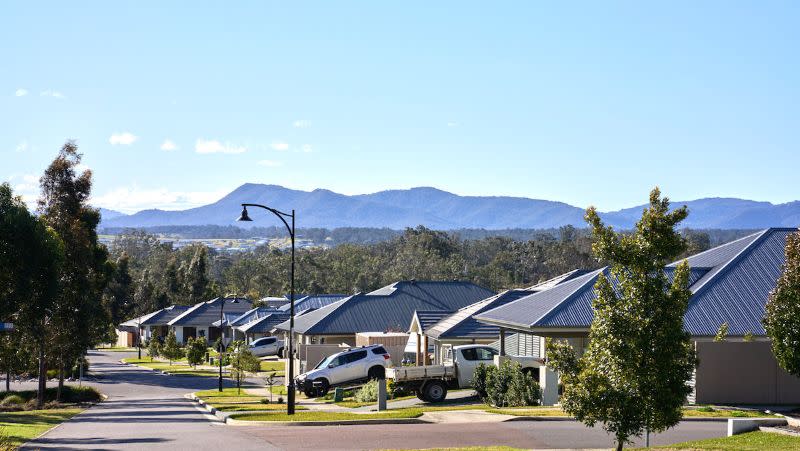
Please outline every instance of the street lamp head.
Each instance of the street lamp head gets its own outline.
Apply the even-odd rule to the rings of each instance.
[[[239,221],[252,222],[252,220],[249,216],[246,206],[243,206],[243,208],[240,217],[236,220]]]

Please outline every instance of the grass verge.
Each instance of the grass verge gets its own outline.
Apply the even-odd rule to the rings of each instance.
[[[80,408],[66,408],[64,409],[34,410],[32,411],[8,412],[0,413],[0,429],[8,445],[15,447],[36,437],[84,410]]]
[[[751,432],[748,433],[727,437],[686,442],[666,446],[658,447],[659,449],[678,450],[718,450],[723,451],[730,450],[751,451],[774,450],[800,450],[800,437],[795,437],[781,434],[765,432]]]
[[[218,377],[218,370],[194,368],[187,364],[174,361],[171,366],[168,362],[157,360],[150,361],[149,357],[140,359],[136,358],[129,358],[123,359],[123,362],[138,365],[160,371],[163,371],[173,375],[183,375],[213,377]],[[223,375],[227,374],[226,370]]]
[[[361,414],[345,412],[305,411],[298,412],[290,416],[285,413],[265,413],[233,415],[230,417],[237,420],[250,421],[266,421],[289,422],[322,421],[345,421],[406,418],[416,418],[422,415],[423,411],[416,409],[399,409],[391,411],[371,414]]]

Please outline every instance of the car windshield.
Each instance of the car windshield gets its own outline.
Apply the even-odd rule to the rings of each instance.
[[[333,360],[337,358],[339,354],[335,354],[326,358],[319,363],[314,369],[318,369],[320,368],[327,367]]]

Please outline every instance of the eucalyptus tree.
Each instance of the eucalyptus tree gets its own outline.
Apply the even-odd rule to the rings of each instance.
[[[780,366],[792,375],[800,377],[800,230],[788,236],[785,248],[785,261],[782,273],[777,282],[777,286],[771,294],[766,307],[765,317],[763,322],[767,333],[770,339],[773,352]]]

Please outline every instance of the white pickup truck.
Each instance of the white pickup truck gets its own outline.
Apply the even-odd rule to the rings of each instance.
[[[463,345],[453,347],[443,365],[415,366],[406,366],[386,369],[386,378],[393,380],[395,385],[404,387],[416,393],[417,397],[426,402],[442,402],[446,397],[448,389],[457,388],[467,388],[472,386],[475,369],[481,364],[494,365],[494,360],[499,351],[489,346],[483,345]],[[515,356],[505,356],[509,359],[519,363],[524,371],[529,371],[535,379],[539,379],[539,368],[543,363],[541,359],[533,357]]]

